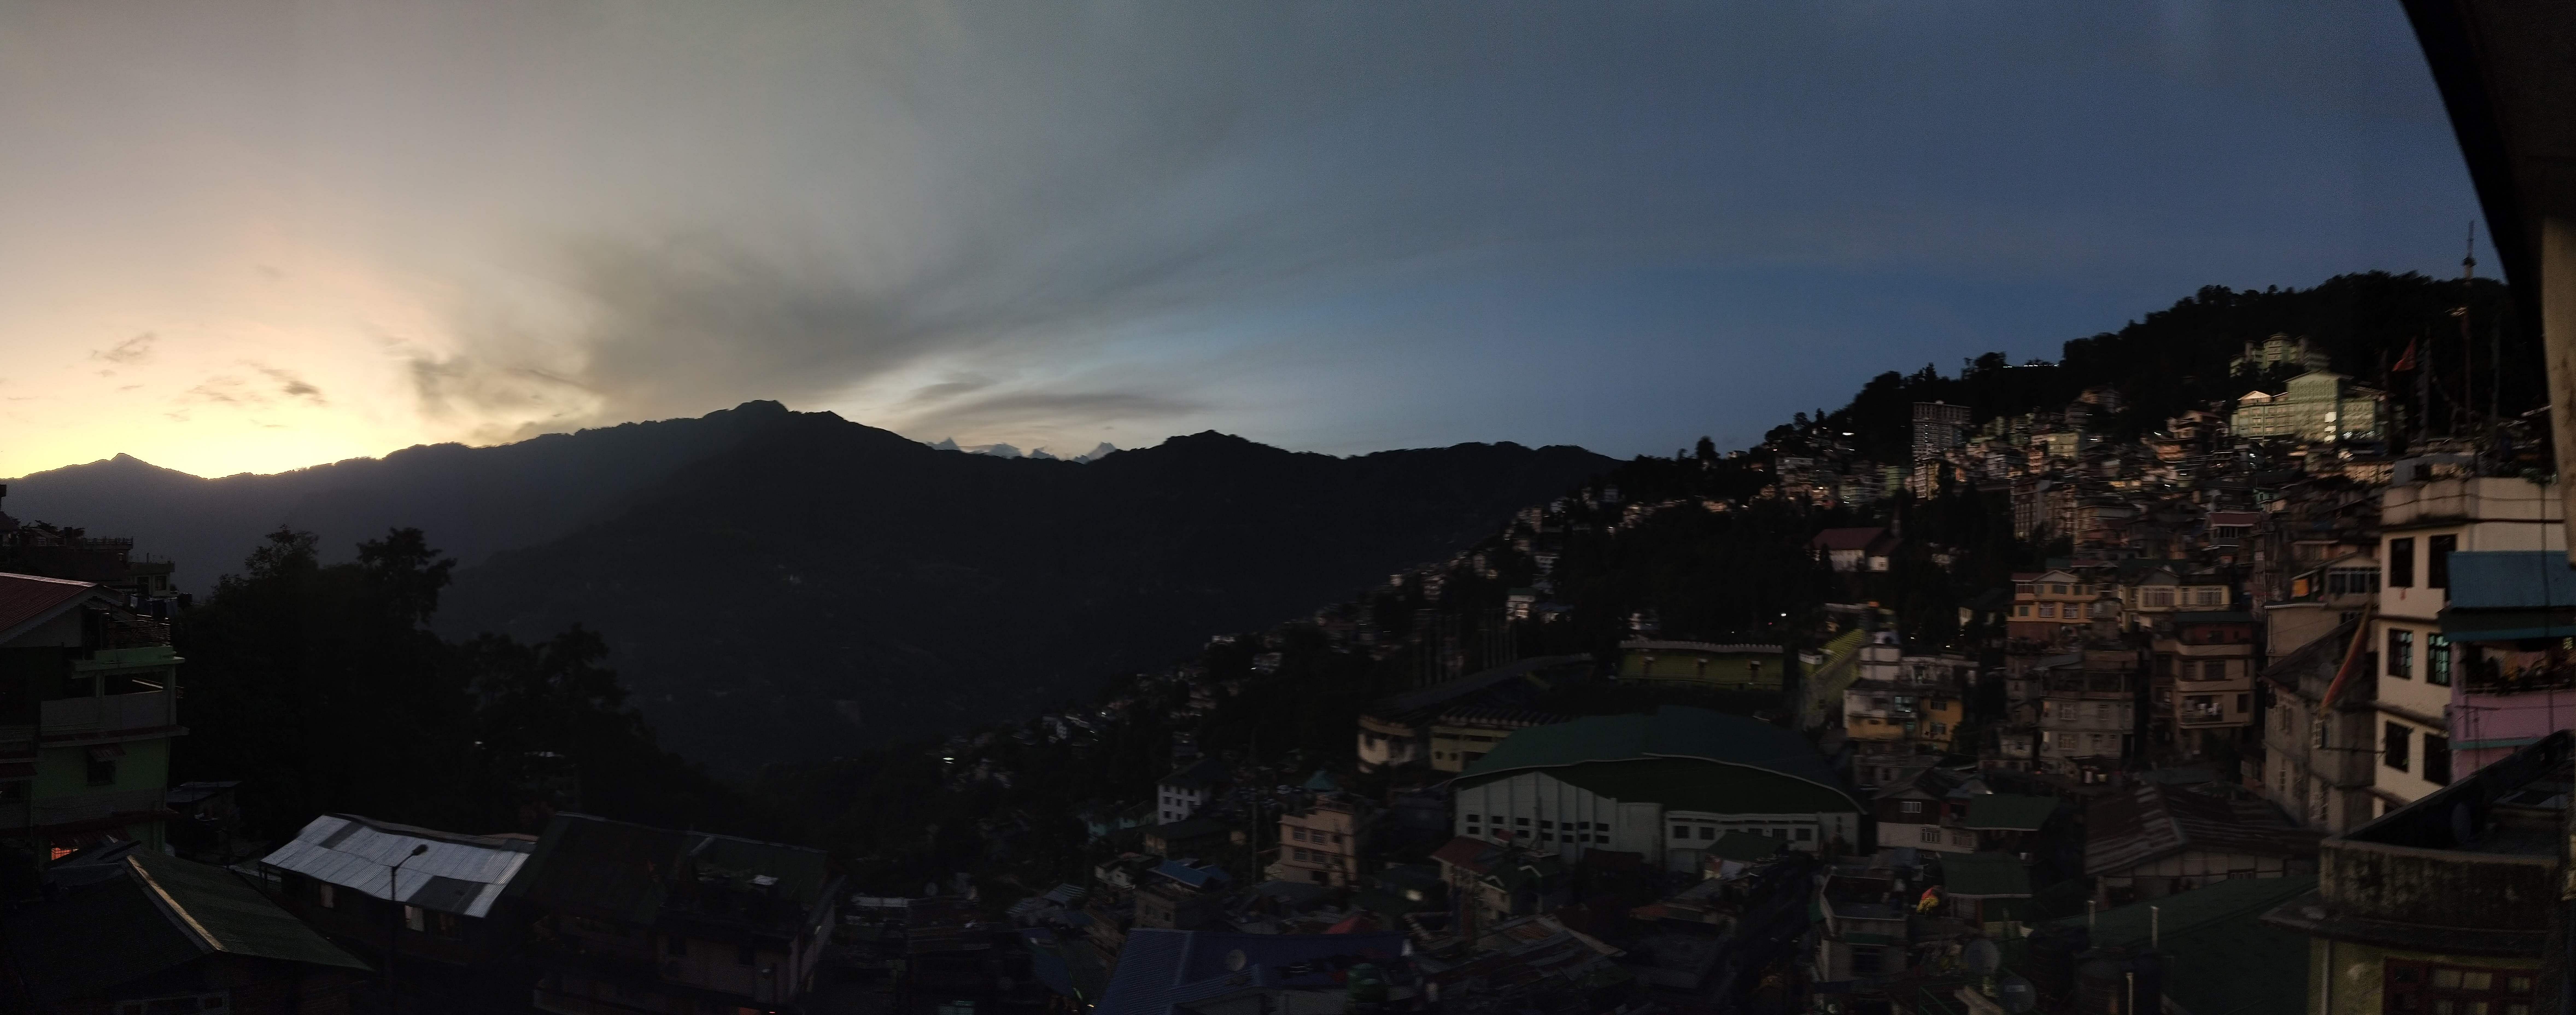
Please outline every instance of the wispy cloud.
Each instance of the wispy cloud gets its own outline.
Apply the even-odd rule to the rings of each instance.
[[[106,349],[91,351],[90,358],[120,365],[133,365],[146,362],[151,356],[158,337],[156,333],[146,332],[134,336]]]

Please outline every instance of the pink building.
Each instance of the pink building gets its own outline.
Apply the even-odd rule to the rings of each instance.
[[[2442,783],[2484,767],[2557,730],[2576,729],[2576,571],[2560,551],[2454,552],[2449,557],[2450,600],[2427,650],[2428,674],[2450,679],[2447,758],[2422,751],[2428,779],[2439,765]]]

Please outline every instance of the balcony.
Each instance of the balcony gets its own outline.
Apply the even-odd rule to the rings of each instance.
[[[2576,662],[2536,658],[2525,664],[2501,663],[2495,660],[2479,660],[2466,668],[2465,689],[2472,694],[2507,695],[2536,692],[2576,689]],[[2538,652],[2525,655],[2539,656]]]
[[[171,692],[164,690],[93,697],[69,698],[43,702],[41,706],[41,729],[47,741],[78,739],[109,738],[176,726],[175,699]]]

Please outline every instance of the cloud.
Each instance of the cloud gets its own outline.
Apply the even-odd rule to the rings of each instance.
[[[285,369],[252,364],[253,368],[260,371],[278,384],[277,392],[290,398],[302,400],[312,405],[321,406],[328,404],[321,389],[307,381],[295,372]]]
[[[1204,411],[1209,406],[1196,400],[1140,392],[1030,390],[955,401],[909,417],[907,428],[929,432],[1024,432],[1103,423],[1160,419]]]
[[[304,379],[296,371],[245,361],[242,365],[266,377],[269,384],[257,384],[242,376],[227,374],[210,376],[183,392],[179,399],[181,404],[194,403],[220,404],[247,408],[272,405],[283,399],[318,407],[329,404],[320,388]]]
[[[149,359],[158,340],[157,333],[145,332],[136,335],[107,349],[91,351],[90,358],[120,365],[134,365],[142,363]]]

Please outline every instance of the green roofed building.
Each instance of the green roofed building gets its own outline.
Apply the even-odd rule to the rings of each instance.
[[[2315,875],[2280,878],[2223,880],[2155,900],[2104,910],[2090,919],[2092,943],[2098,946],[2145,947],[2152,943],[2164,955],[2165,1007],[2167,1012],[2207,1013],[2311,1011],[2308,993],[2310,945],[2302,934],[2263,923],[2264,912],[2316,890]],[[2087,926],[2088,917],[2076,916],[2054,921],[2060,925]],[[2376,1011],[2378,983],[2353,992],[2366,993]],[[2500,1003],[2492,1009],[2498,1015],[2507,1010]]]
[[[1594,849],[1635,853],[1668,870],[1697,871],[1722,835],[1741,831],[1774,837],[1790,848],[1813,852],[1837,840],[1847,849],[1861,844],[1863,807],[1810,744],[1795,733],[1754,719],[1695,708],[1667,707],[1649,714],[1594,717],[1518,731],[1455,780],[1455,827],[1460,835],[1561,853],[1571,861]]]

